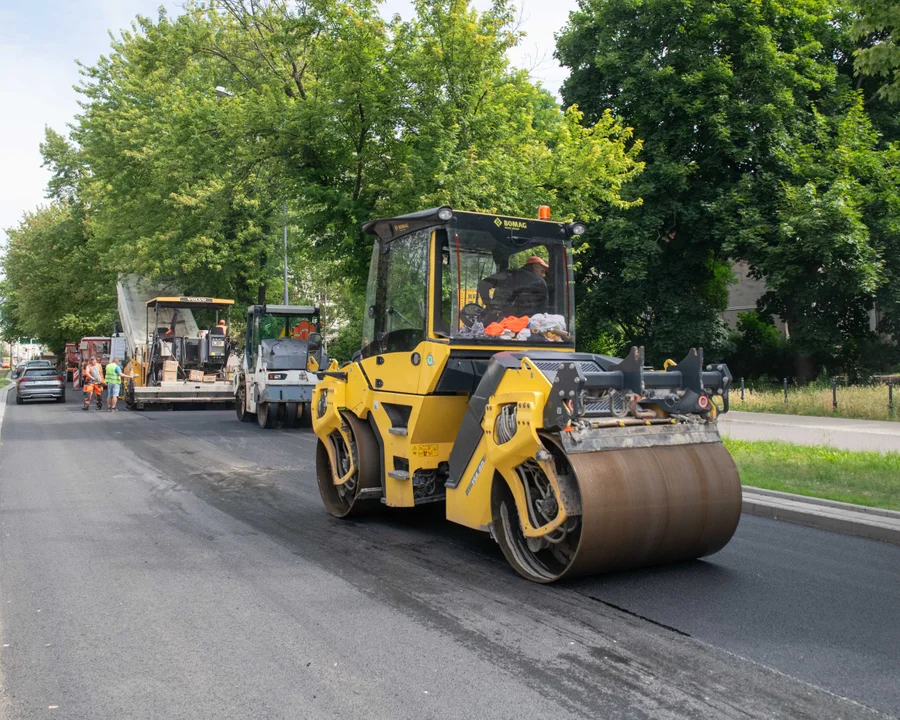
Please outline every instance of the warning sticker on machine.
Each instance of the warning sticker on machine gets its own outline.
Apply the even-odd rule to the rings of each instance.
[[[437,457],[438,455],[438,444],[413,444],[411,447],[411,456],[424,458]]]

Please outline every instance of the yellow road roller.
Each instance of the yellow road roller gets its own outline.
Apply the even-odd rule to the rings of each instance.
[[[584,224],[551,221],[544,206],[536,219],[467,212],[441,207],[367,223],[363,231],[374,239],[361,348],[350,363],[320,372],[312,403],[314,429],[317,436],[317,480],[325,507],[337,518],[381,507],[406,508],[441,501],[449,520],[491,534],[516,572],[539,584],[575,576],[688,560],[718,552],[734,534],[742,508],[738,472],[717,431],[716,414],[727,410],[732,377],[724,364],[704,366],[702,350],[691,350],[684,359],[655,370],[645,364],[643,348],[633,347],[624,359],[575,351],[572,239],[584,233]]]

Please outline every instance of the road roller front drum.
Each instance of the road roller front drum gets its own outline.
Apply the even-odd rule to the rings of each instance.
[[[544,584],[562,578],[690,560],[711,554],[724,547],[736,530],[741,510],[741,488],[734,462],[721,442],[622,449],[565,455],[559,443],[546,441],[566,493],[567,521],[555,530],[539,538],[525,538],[519,518],[519,511],[506,480],[498,474],[493,483],[491,498],[493,533],[506,559],[521,576]],[[516,468],[517,477],[524,486],[531,526],[546,525],[555,515],[555,498],[547,493],[549,482],[537,462],[529,460]]]

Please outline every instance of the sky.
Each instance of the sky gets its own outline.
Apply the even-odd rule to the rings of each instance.
[[[0,67],[5,68],[0,80],[0,230],[17,225],[24,213],[45,202],[45,188],[50,175],[41,165],[39,146],[43,139],[45,125],[63,133],[78,111],[78,95],[73,87],[80,81],[75,59],[90,66],[109,49],[109,33],[128,27],[136,15],[155,17],[161,4],[172,14],[179,12],[180,0],[0,0]],[[515,65],[529,69],[534,79],[553,92],[557,92],[567,73],[553,58],[554,36],[567,21],[569,12],[576,8],[576,0],[519,0],[521,30],[527,34],[518,48],[511,51],[510,58]],[[382,4],[383,16],[389,17],[396,13],[408,18],[412,11],[412,0],[385,0]],[[489,7],[489,0],[473,0],[478,9]]]

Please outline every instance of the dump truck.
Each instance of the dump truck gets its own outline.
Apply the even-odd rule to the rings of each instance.
[[[80,339],[78,346],[78,351],[81,362],[88,361],[91,357],[95,357],[104,367],[109,362],[110,356],[110,344],[111,338],[108,336],[86,336]]]
[[[279,422],[285,427],[309,424],[312,392],[317,381],[316,372],[327,364],[320,332],[319,308],[312,306],[283,305],[266,304],[249,306],[247,316],[245,346],[240,369],[234,376],[235,407],[238,420],[249,423],[255,418],[261,428],[274,428]]]
[[[66,380],[73,380],[79,371],[81,359],[78,350],[78,343],[65,343]]]
[[[526,579],[543,584],[570,577],[693,559],[719,551],[732,537],[741,515],[741,489],[735,465],[717,433],[716,414],[728,410],[732,377],[724,364],[704,365],[702,350],[692,349],[678,363],[668,359],[661,370],[646,366],[644,348],[634,347],[622,358],[575,351],[572,241],[586,231],[580,222],[552,222],[544,209],[538,219],[466,212],[441,207],[367,223],[362,231],[374,241],[360,351],[347,365],[324,368],[313,395],[313,426],[317,439],[317,480],[324,506],[336,517],[348,517],[384,505],[396,509],[441,502],[449,521],[492,534],[509,564]]]
[[[229,362],[232,357],[232,345],[228,331],[233,300],[175,294],[162,286],[151,286],[137,278],[124,278],[117,283],[119,316],[126,342],[126,374],[136,375],[126,383],[125,398],[129,407],[140,411],[148,406],[175,408],[197,403],[218,403],[230,407],[234,400],[232,382],[228,376]],[[194,313],[198,313],[207,320],[208,327],[200,328]],[[167,294],[156,295],[161,290]]]

